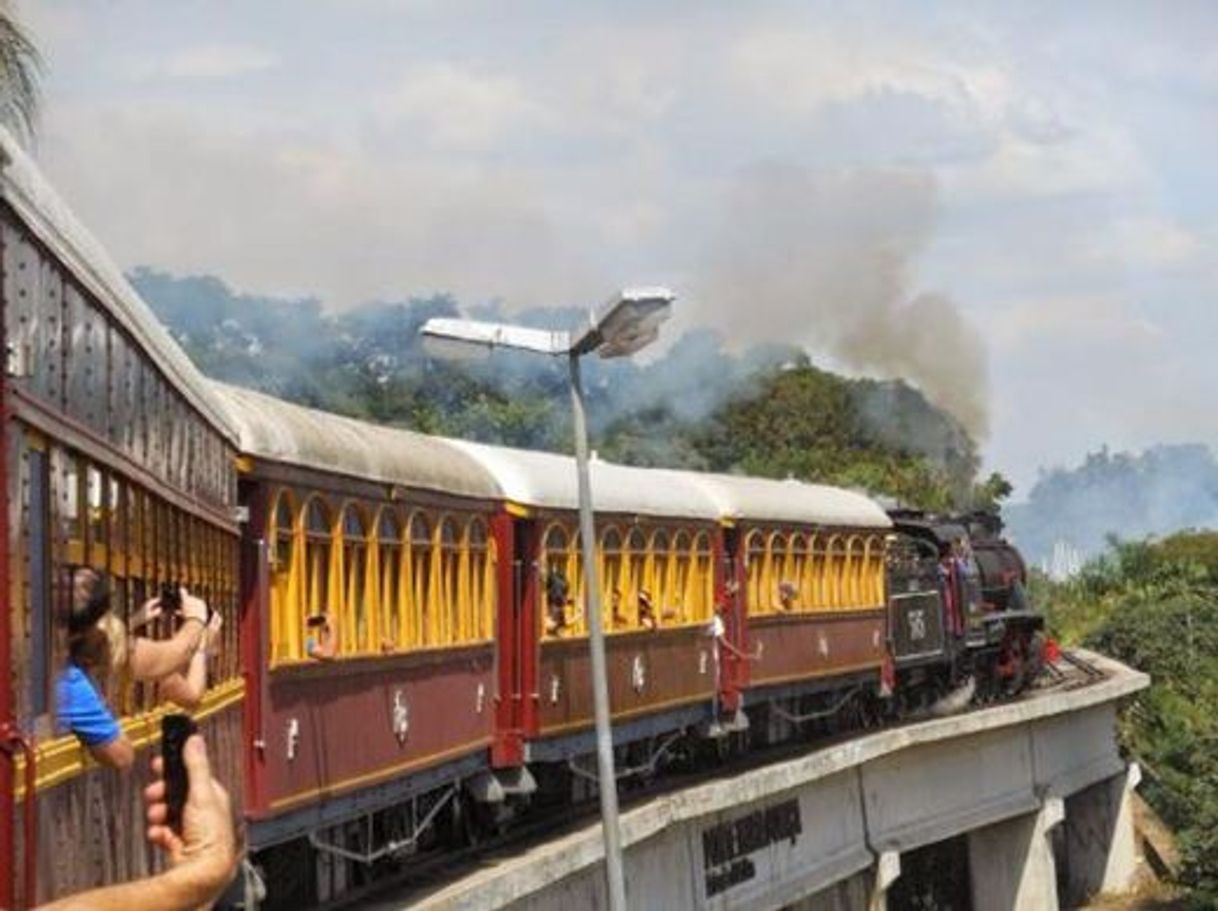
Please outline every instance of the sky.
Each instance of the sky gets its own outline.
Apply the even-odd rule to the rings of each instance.
[[[45,55],[44,112],[35,154],[55,184],[120,265],[217,275],[242,292],[318,296],[329,308],[446,290],[468,305],[496,299],[511,307],[597,303],[621,285],[667,283],[680,297],[670,336],[687,325],[713,325],[734,345],[762,341],[799,342],[823,364],[866,376],[908,375],[982,436],[987,466],[1006,472],[1025,493],[1042,467],[1077,463],[1087,451],[1187,441],[1218,443],[1218,309],[1213,302],[1218,270],[1218,3],[875,3],[587,2],[470,3],[446,0],[25,0],[16,6]]]

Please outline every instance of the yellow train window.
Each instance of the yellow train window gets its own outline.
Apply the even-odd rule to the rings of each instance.
[[[337,615],[341,605],[331,603],[330,582],[331,536],[332,525],[329,510],[322,499],[314,497],[308,501],[305,510],[305,568],[304,603],[306,616],[326,611],[331,613],[337,631],[342,629],[341,619]],[[342,651],[349,647],[349,643],[343,642],[340,635],[338,647]]]
[[[468,527],[469,571],[469,628],[471,639],[482,640],[490,638],[493,625],[490,613],[493,601],[489,596],[494,584],[492,554],[486,525],[481,519],[475,518]]]
[[[347,652],[365,652],[371,649],[369,622],[365,595],[366,588],[367,535],[365,521],[359,509],[353,505],[348,505],[343,512],[343,557],[342,564],[343,574],[341,595],[343,607],[343,625],[349,645]]]
[[[432,590],[432,569],[433,547],[431,524],[424,513],[417,513],[412,517],[410,526],[411,542],[411,568],[414,628],[413,643],[421,645],[435,644],[436,634],[433,623]]]
[[[378,522],[378,558],[380,577],[380,635],[398,648],[406,644],[403,636],[402,619],[399,608],[402,594],[401,589],[402,534],[398,516],[392,508],[387,507],[381,510]]]
[[[697,622],[709,620],[713,613],[714,591],[713,554],[710,537],[706,532],[700,532],[695,538],[693,546],[693,570],[688,599],[691,610],[691,619]]]

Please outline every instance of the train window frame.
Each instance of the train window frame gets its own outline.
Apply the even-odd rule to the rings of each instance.
[[[866,600],[869,607],[882,607],[884,603],[884,594],[885,542],[883,536],[876,534],[867,535],[864,560],[866,568],[867,588]]]
[[[267,536],[270,543],[270,619],[271,663],[301,659],[304,618],[301,614],[301,594],[303,590],[304,561],[302,532],[299,526],[303,514],[294,491],[286,486],[272,492],[271,507],[268,511],[269,525]]]
[[[847,561],[845,573],[845,599],[844,608],[848,610],[854,610],[863,606],[862,587],[864,536],[857,533],[851,533],[847,539]]]
[[[828,587],[826,602],[827,610],[841,610],[845,602],[845,573],[847,565],[847,552],[846,536],[838,531],[830,534],[826,543],[826,580]]]
[[[692,607],[692,621],[700,624],[710,621],[714,613],[716,599],[715,586],[715,549],[712,533],[706,529],[701,529],[694,534],[691,546],[693,560],[692,565],[698,578],[694,582],[694,590],[699,595]]]
[[[463,641],[463,632],[460,625],[460,602],[462,591],[461,557],[462,523],[454,513],[444,512],[437,523],[434,546],[436,550],[439,578],[438,645],[454,645]]]
[[[377,582],[380,635],[383,651],[386,643],[391,643],[395,651],[407,647],[405,616],[402,607],[402,585],[406,574],[403,567],[405,544],[405,529],[400,511],[393,504],[384,504],[377,510],[375,524],[375,546],[377,553]]]
[[[489,596],[494,589],[495,573],[495,550],[488,522],[480,515],[472,515],[468,521],[465,531],[465,546],[469,556],[468,582],[469,588],[469,626],[471,641],[478,642],[491,640],[494,627],[493,619],[490,615],[492,608],[492,600]]]
[[[300,527],[304,545],[304,560],[301,591],[305,617],[325,612],[330,615],[333,633],[336,637],[335,655],[342,655],[347,645],[341,634],[342,623],[340,617],[335,616],[333,566],[334,552],[335,524],[333,507],[324,496],[313,492],[303,501]]]
[[[650,551],[650,540],[646,533],[636,524],[630,527],[623,538],[623,563],[628,585],[623,591],[623,598],[630,629],[641,629],[639,621],[639,593],[650,584],[648,573],[652,559]]]
[[[436,583],[433,570],[436,523],[430,513],[422,509],[411,511],[407,524],[408,543],[411,572],[411,594],[414,635],[411,644],[420,647],[435,646],[433,587]],[[422,535],[417,534],[420,527],[424,530]]]
[[[629,630],[629,616],[625,603],[626,593],[620,588],[624,583],[623,575],[625,571],[625,536],[620,525],[612,523],[602,528],[597,539],[598,559],[602,597],[603,630],[610,634]],[[616,614],[613,609],[613,593],[616,591],[620,593],[620,609]]]
[[[370,571],[369,564],[372,554],[370,526],[366,509],[359,501],[349,500],[342,503],[335,529],[337,536],[335,546],[341,548],[341,559],[337,561],[340,572],[338,622],[343,631],[340,640],[349,643],[342,651],[346,655],[368,654],[376,651],[376,610],[368,605]]]
[[[763,596],[766,575],[765,568],[767,557],[767,544],[765,532],[759,528],[752,528],[746,533],[743,545],[747,611],[749,615],[760,615],[769,613],[769,606]]]
[[[541,593],[540,610],[537,610],[537,626],[542,638],[559,638],[565,636],[582,636],[587,630],[582,608],[583,576],[583,562],[580,552],[580,532],[565,519],[552,519],[542,530],[537,563],[541,576],[538,580],[538,589]],[[552,571],[560,572],[566,582],[566,595],[569,603],[563,606],[563,623],[554,624],[547,596],[547,582]]]
[[[672,533],[670,556],[672,590],[668,596],[677,598],[674,609],[675,620],[678,625],[690,625],[694,620],[691,604],[691,588],[695,571],[695,557],[693,551],[693,536],[687,528],[679,527]]]
[[[783,613],[780,607],[778,588],[782,581],[786,563],[789,538],[783,529],[774,529],[766,536],[765,543],[766,549],[764,586],[763,590],[767,599],[766,612],[773,614]]]

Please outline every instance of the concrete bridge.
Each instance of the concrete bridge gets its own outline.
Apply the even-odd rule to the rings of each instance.
[[[1118,702],[1148,685],[1148,678],[1113,661],[1084,653],[1107,677],[1078,689],[1051,689],[1017,702],[873,733],[737,776],[657,798],[622,815],[628,899],[631,909],[790,909],[794,911],[879,911],[901,889],[924,887],[910,879],[923,874],[902,864],[944,842],[963,871],[963,885],[976,911],[1043,911],[1076,904],[1099,892],[1120,892],[1131,885],[1137,866],[1130,797],[1139,775],[1119,754],[1114,734]],[[377,904],[378,911],[407,907],[429,911],[486,911],[503,908],[538,911],[606,908],[600,826],[590,825],[574,834],[494,863],[431,894]]]

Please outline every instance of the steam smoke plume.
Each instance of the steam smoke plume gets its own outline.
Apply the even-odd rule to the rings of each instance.
[[[902,377],[917,385],[931,401],[950,411],[979,440],[988,433],[986,364],[982,340],[949,298],[940,294],[911,292],[911,266],[931,236],[937,200],[933,178],[926,173],[880,170],[823,173],[790,166],[765,166],[744,173],[729,197],[722,223],[714,230],[697,295],[705,320],[726,330],[734,342],[793,341],[833,357],[848,367],[885,378]]]

